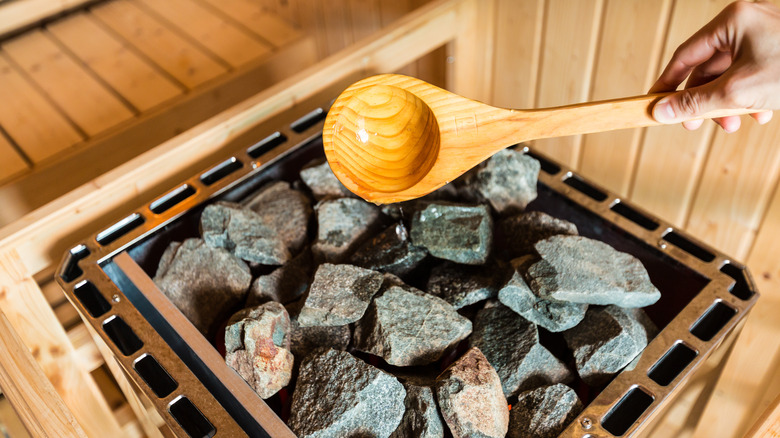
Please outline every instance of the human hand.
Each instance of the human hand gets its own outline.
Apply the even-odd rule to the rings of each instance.
[[[743,108],[761,110],[780,109],[780,8],[768,2],[754,2],[738,1],[729,5],[710,22],[679,46],[656,83],[650,88],[650,93],[673,91],[688,77],[684,89],[659,101],[653,108],[653,118],[662,123],[678,123],[682,121],[685,128],[690,130],[699,128],[704,120],[688,120],[712,110]],[[713,119],[727,132],[733,132],[739,129],[741,122],[738,115]],[[772,116],[772,111],[761,111],[750,115],[760,124],[768,123]]]

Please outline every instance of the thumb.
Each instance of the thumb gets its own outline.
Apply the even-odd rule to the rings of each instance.
[[[669,124],[679,123],[688,120],[699,117],[708,112],[720,108],[728,107],[715,98],[716,94],[713,89],[713,81],[704,85],[679,91],[663,98],[656,103],[653,108],[652,113],[653,118],[660,123]]]

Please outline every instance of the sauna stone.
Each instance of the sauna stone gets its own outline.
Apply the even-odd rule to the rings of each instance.
[[[471,333],[472,323],[444,300],[408,286],[404,287],[393,283],[376,296],[355,329],[355,346],[357,350],[380,356],[389,364],[399,366],[423,365],[431,363],[439,359],[445,351],[467,337]]]
[[[398,427],[391,436],[391,438],[443,438],[444,434],[444,425],[435,400],[432,389],[426,386],[420,386],[409,383],[403,383],[406,392],[406,396],[404,402],[406,410]]]
[[[258,305],[268,301],[276,301],[286,304],[294,301],[300,298],[308,288],[312,269],[311,251],[304,250],[286,264],[277,268],[268,274],[259,276],[253,281],[247,297],[246,307],[250,307]]]
[[[406,392],[402,384],[394,377],[354,357],[346,352],[329,349],[316,352],[305,359],[301,366],[292,398],[291,414],[288,425],[298,437],[338,438],[352,436],[389,437],[397,428],[406,410],[404,403]]]
[[[269,302],[259,306],[241,310],[230,319],[225,330],[226,363],[238,373],[255,391],[263,399],[269,398],[289,383],[293,368],[293,354],[290,350],[290,341],[291,323],[287,312],[281,304],[276,302]]]
[[[505,149],[498,152],[470,174],[465,190],[476,195],[478,200],[488,201],[498,214],[524,210],[528,204],[537,197],[537,183],[539,172],[541,167],[538,161],[522,152],[510,149]]]
[[[507,402],[502,391],[499,376],[478,348],[471,348],[440,375],[436,380],[435,389],[442,416],[454,438],[471,437],[503,438],[508,431],[509,413]]]
[[[257,194],[243,202],[245,206],[258,214],[266,225],[277,233],[288,249],[291,254],[298,254],[306,243],[309,221],[312,214],[312,209],[309,197],[297,190],[291,189],[289,183],[283,181],[271,183],[261,188]]]
[[[553,300],[586,304],[605,305],[613,304],[623,307],[643,307],[655,303],[660,297],[660,292],[651,282],[647,272],[641,262],[630,254],[620,252],[603,242],[579,236],[556,235],[536,243],[535,248],[542,259],[528,268],[529,286],[541,297]]]
[[[496,250],[499,255],[507,259],[511,259],[535,253],[533,244],[554,235],[577,235],[578,231],[575,225],[568,221],[556,218],[543,212],[534,211],[515,215],[505,218],[499,221],[496,228]]]
[[[158,266],[154,281],[159,288],[196,328],[209,338],[216,331],[216,325],[226,320],[230,315],[244,300],[252,279],[248,266],[240,259],[223,248],[216,248],[206,244],[202,239],[193,238],[180,242],[172,242],[164,252]]]
[[[300,171],[300,176],[305,185],[309,188],[316,199],[350,197],[354,196],[337,178],[330,168],[328,162],[323,160],[323,161],[312,165]]]
[[[218,248],[224,248],[244,260],[265,265],[282,265],[291,258],[290,253],[278,232],[267,226],[259,215],[253,211],[238,204],[226,202],[217,202],[206,207],[202,213],[200,223],[201,231],[204,241],[211,246]]]
[[[429,204],[423,209],[414,213],[411,228],[411,237],[414,244],[426,248],[430,254],[437,258],[449,260],[458,263],[474,265],[485,263],[491,250],[492,244],[492,220],[488,207],[483,205],[477,206],[470,206],[443,204]]]
[[[399,222],[389,227],[379,234],[362,245],[353,255],[350,260],[351,264],[378,271],[391,273],[395,275],[405,275],[417,267],[427,254],[426,250],[411,244],[406,226]]]
[[[569,348],[573,353],[578,374],[588,385],[595,386],[606,382],[630,363],[647,345],[650,339],[655,336],[657,329],[642,309],[630,309],[612,305],[604,307],[591,307],[582,322],[577,326],[562,333]]]
[[[542,298],[532,291],[526,282],[524,275],[528,266],[534,263],[534,256],[525,256],[512,260],[513,273],[511,277],[498,292],[498,300],[505,305],[529,321],[542,327],[552,332],[559,332],[574,327],[584,318],[588,305],[584,304],[557,301]]]
[[[426,288],[429,293],[443,299],[457,309],[489,299],[496,297],[502,280],[505,274],[501,268],[496,266],[488,268],[483,266],[478,267],[458,264],[450,262],[446,262],[432,268]]]
[[[297,318],[291,318],[291,324],[292,326],[290,338],[291,342],[291,351],[296,358],[304,358],[311,352],[319,348],[331,348],[337,350],[346,350],[351,340],[351,331],[349,325],[333,326],[323,326],[301,327],[298,323]]]
[[[470,339],[470,346],[478,348],[484,355],[500,377],[503,392],[506,397],[512,396],[523,390],[531,389],[538,386],[571,381],[573,376],[563,363],[541,344],[537,328],[534,324],[521,317],[504,305],[490,301],[486,307],[477,313],[474,323],[474,331]]]
[[[349,198],[340,198],[340,199],[320,201],[315,207],[318,224],[318,234],[312,248],[316,262],[338,263],[346,260],[357,247],[381,229],[381,219],[382,215],[378,207],[361,200]]]
[[[508,438],[556,438],[582,410],[583,406],[574,390],[563,384],[555,384],[524,392],[519,395],[517,402],[512,405],[509,424]]]
[[[298,322],[301,327],[320,326],[339,326],[357,321],[362,317],[372,298],[379,290],[383,281],[382,273],[346,264],[336,265],[326,263],[318,267],[298,317]]]

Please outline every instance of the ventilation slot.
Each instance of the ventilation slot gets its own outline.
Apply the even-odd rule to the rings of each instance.
[[[541,170],[550,175],[554,175],[560,172],[561,170],[560,166],[553,162],[534,153],[530,151],[526,151],[526,154],[540,162],[541,166]]]
[[[295,121],[290,125],[291,129],[297,133],[303,133],[309,128],[313,126],[326,117],[327,113],[321,108],[317,108]]]
[[[604,417],[602,423],[603,428],[615,436],[621,436],[632,426],[654,401],[654,397],[638,387],[633,387]]]
[[[194,438],[211,437],[215,435],[216,431],[214,427],[194,405],[191,401],[185,397],[180,397],[171,403],[168,410],[172,416],[190,437]]]
[[[209,186],[227,176],[242,167],[242,163],[234,157],[232,157],[217,165],[201,175],[200,179],[204,185]]]
[[[285,143],[287,141],[287,137],[281,133],[277,131],[262,140],[249,148],[248,147],[247,153],[249,156],[256,159],[280,145]]]
[[[195,189],[189,185],[185,184],[168,193],[157,199],[150,204],[150,210],[156,214],[160,214],[168,210],[188,198],[196,193]]]
[[[659,225],[657,222],[641,213],[628,205],[627,205],[619,201],[610,208],[615,212],[642,227],[650,231],[656,230]]]
[[[109,303],[94,285],[90,281],[85,281],[75,286],[74,290],[74,294],[79,301],[92,317],[96,318],[101,316],[110,310],[111,307]]]
[[[679,341],[649,370],[648,375],[655,382],[662,386],[667,386],[697,357],[698,352],[694,350]]]
[[[111,226],[105,230],[97,234],[96,240],[101,245],[105,246],[115,241],[128,233],[137,227],[144,223],[144,217],[137,213],[134,213]]]
[[[154,357],[144,353],[134,364],[134,368],[152,390],[158,398],[163,398],[169,395],[178,387],[177,383],[159,363]]]
[[[108,336],[122,353],[124,356],[129,356],[138,351],[143,346],[143,342],[139,339],[132,329],[118,316],[113,316],[103,323],[103,329]]]
[[[705,262],[710,262],[716,258],[714,254],[698,245],[687,238],[673,231],[670,231],[663,236],[664,240],[674,245],[684,251]]]
[[[600,202],[605,200],[607,197],[606,193],[586,182],[576,175],[570,174],[564,181],[564,183],[593,199]]]
[[[70,250],[66,256],[66,260],[60,273],[60,278],[67,283],[74,281],[83,274],[82,269],[78,266],[78,262],[88,256],[90,252],[85,245],[78,245]]]
[[[750,288],[747,277],[747,274],[744,267],[739,267],[727,262],[720,269],[722,272],[735,280],[735,284],[729,288],[729,292],[733,295],[742,300],[748,300],[754,295],[754,291]]]
[[[703,341],[710,341],[731,319],[738,311],[730,307],[722,302],[718,301],[709,308],[693,325],[690,330],[692,334]]]

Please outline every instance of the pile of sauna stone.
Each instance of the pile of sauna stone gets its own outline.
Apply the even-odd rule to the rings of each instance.
[[[218,343],[224,333],[225,361],[265,400],[283,390],[292,395],[288,425],[298,436],[465,437],[556,437],[583,407],[574,389],[581,382],[598,389],[633,361],[657,331],[642,309],[661,297],[640,261],[599,241],[580,236],[574,224],[525,207],[536,198],[539,162],[517,150],[505,150],[452,184],[420,200],[380,207],[356,198],[338,182],[325,162],[312,163],[302,170],[298,181],[270,183],[240,203],[215,202],[205,207],[200,218],[200,236],[169,244],[159,263],[154,282],[204,335]]]

